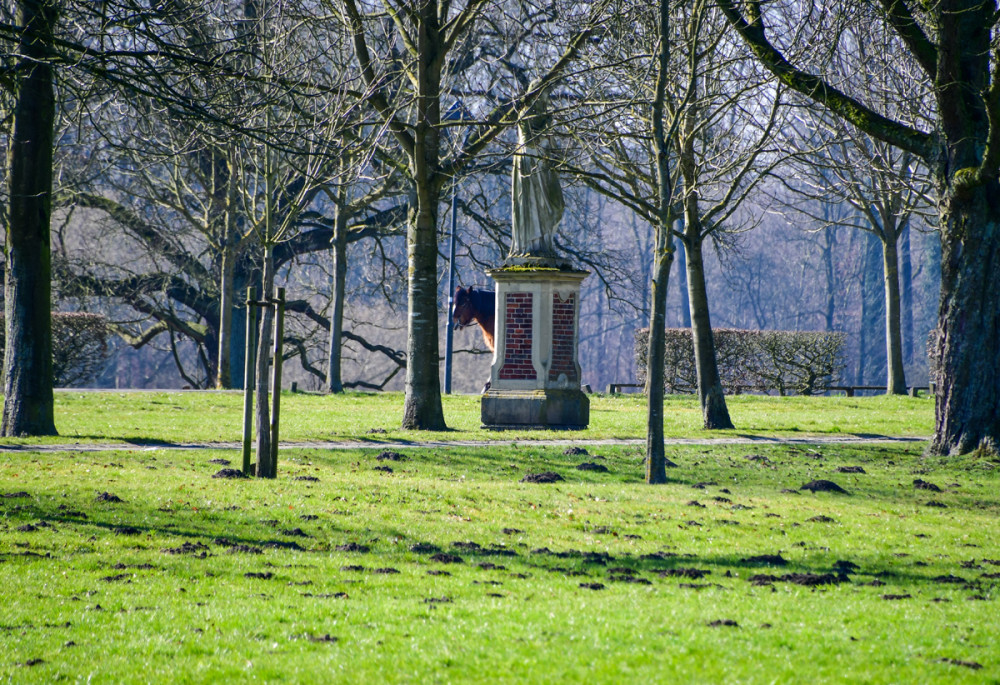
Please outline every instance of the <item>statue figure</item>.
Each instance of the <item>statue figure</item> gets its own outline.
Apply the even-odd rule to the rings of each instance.
[[[557,173],[550,167],[548,142],[543,133],[551,117],[546,113],[549,101],[547,94],[543,92],[518,124],[518,146],[513,158],[512,185],[512,242],[507,264],[557,266],[566,262],[556,254],[553,237],[564,210],[564,201]]]

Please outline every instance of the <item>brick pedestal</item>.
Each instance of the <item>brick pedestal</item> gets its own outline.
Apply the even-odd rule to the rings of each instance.
[[[589,399],[581,390],[581,374],[577,357],[580,287],[589,272],[548,268],[518,268],[497,269],[487,272],[497,282],[495,332],[496,347],[491,370],[491,387],[482,397],[481,415],[484,428],[530,428],[579,429],[589,424]]]

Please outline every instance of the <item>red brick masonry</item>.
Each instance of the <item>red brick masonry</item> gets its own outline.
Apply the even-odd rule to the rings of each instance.
[[[575,294],[570,294],[566,300],[562,300],[559,295],[554,293],[553,298],[552,361],[549,373],[549,381],[557,381],[560,375],[564,374],[569,381],[578,382],[577,373],[573,354],[575,307]]]
[[[498,378],[506,380],[535,380],[537,375],[532,362],[532,317],[533,293],[507,293],[505,297],[505,321],[504,362],[498,373]]]

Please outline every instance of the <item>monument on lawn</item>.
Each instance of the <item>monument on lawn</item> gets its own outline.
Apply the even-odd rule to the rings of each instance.
[[[589,272],[575,268],[556,251],[554,236],[565,207],[557,172],[551,167],[552,151],[546,134],[550,121],[548,96],[543,92],[518,123],[518,144],[513,161],[512,184],[512,246],[503,266],[486,272],[497,282],[494,355],[489,388],[482,397],[481,416],[486,428],[584,428],[589,422],[589,400],[581,390],[581,374],[577,357],[580,287]]]

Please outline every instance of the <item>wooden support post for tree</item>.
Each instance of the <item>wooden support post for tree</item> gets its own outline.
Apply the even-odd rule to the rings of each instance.
[[[255,311],[257,295],[256,287],[248,287],[247,292],[246,336],[244,384],[243,428],[242,441],[243,471],[245,475],[252,475],[251,450],[253,414],[253,398],[255,355]]]
[[[272,302],[276,309],[274,332],[272,367],[272,408],[270,424],[271,439],[270,444],[270,472],[269,477],[274,478],[277,474],[279,427],[280,396],[282,377],[283,349],[284,312],[285,304],[285,288],[277,288],[277,298]]]

